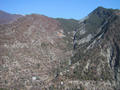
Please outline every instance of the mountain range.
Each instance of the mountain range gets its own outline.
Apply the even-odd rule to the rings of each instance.
[[[0,90],[120,90],[120,31],[120,10],[116,9],[107,9],[102,7],[98,7],[84,18],[80,20],[59,18],[53,18],[42,15],[37,14],[25,15],[25,16],[14,14],[10,14],[0,10]]]

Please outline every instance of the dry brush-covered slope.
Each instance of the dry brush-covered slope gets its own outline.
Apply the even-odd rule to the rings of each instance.
[[[69,58],[72,53],[71,49],[66,44],[70,42],[66,39],[66,35],[64,34],[64,30],[60,27],[60,23],[57,21],[51,18],[49,18],[45,16],[33,14],[34,15],[28,15],[21,18],[11,24],[3,25],[0,26],[0,61],[1,59],[0,64],[1,65],[0,70],[1,71],[0,76],[1,76],[0,80],[1,82],[0,87],[6,87],[13,89],[17,89],[21,88],[25,89],[32,88],[43,88],[49,86],[55,75],[55,71],[57,67],[61,65],[59,64],[65,61],[65,60],[69,60]]]

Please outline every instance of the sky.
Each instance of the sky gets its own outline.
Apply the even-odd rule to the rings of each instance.
[[[72,19],[70,18],[76,19],[80,19],[85,17],[86,16],[96,8],[99,6],[101,6],[107,8],[120,9],[120,0],[0,0],[0,10],[6,11],[6,12],[14,14],[20,14],[24,15],[34,13],[45,15],[50,17],[59,18],[57,17],[61,18]]]

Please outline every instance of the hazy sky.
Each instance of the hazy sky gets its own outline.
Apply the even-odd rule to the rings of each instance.
[[[25,14],[36,13],[45,15],[50,17],[54,17],[71,18],[80,19],[84,17],[93,10],[99,6],[104,6],[102,7],[109,8],[120,9],[120,0],[0,0],[0,10],[2,10],[10,13],[21,14]]]

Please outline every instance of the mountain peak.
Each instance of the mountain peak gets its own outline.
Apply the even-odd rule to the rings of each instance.
[[[94,10],[104,10],[107,9],[101,6],[98,7]]]
[[[115,10],[111,9],[107,9],[102,7],[99,7],[95,9],[91,14],[94,14],[100,16],[109,16],[113,14]]]

